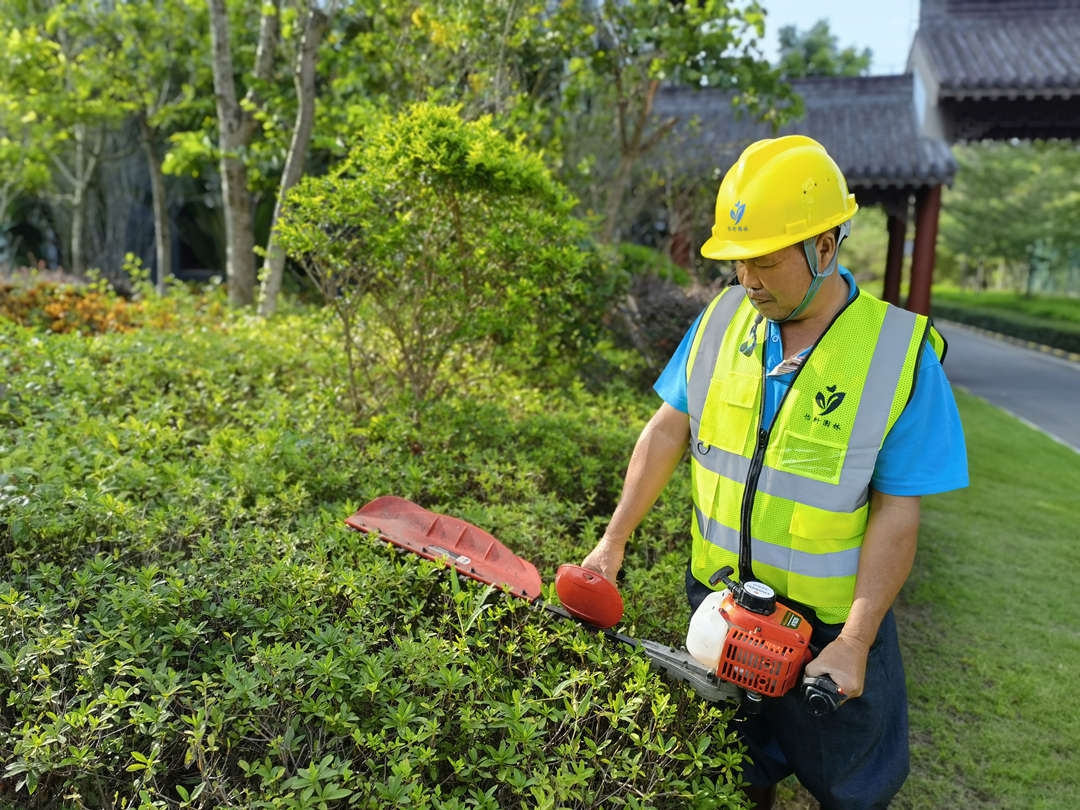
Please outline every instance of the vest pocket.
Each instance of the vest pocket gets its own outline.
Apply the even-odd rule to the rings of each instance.
[[[720,379],[715,379],[710,386],[701,418],[699,439],[706,444],[734,453],[741,454],[751,438],[750,433],[757,415],[757,398],[761,383],[759,376],[732,372]]]
[[[776,465],[779,469],[801,476],[834,484],[839,482],[847,449],[845,444],[810,437],[788,428],[783,431],[778,447],[778,453]]]
[[[862,536],[865,531],[868,510],[864,507],[852,513],[834,513],[795,502],[789,527],[792,556],[787,596],[815,608],[820,618],[828,622],[842,621],[846,616],[852,601]]]
[[[800,539],[815,544],[814,548],[804,548],[803,550],[819,552],[828,551],[839,551],[851,548],[853,539],[860,537],[865,531],[869,510],[864,506],[853,512],[832,512],[798,502],[792,504],[792,515],[789,525],[789,531],[794,539]]]

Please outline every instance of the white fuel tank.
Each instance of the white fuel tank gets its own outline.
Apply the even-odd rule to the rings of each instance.
[[[721,603],[729,594],[728,589],[711,592],[702,602],[691,618],[686,643],[687,650],[693,658],[713,672],[717,671],[727,634],[729,625],[721,609]]]

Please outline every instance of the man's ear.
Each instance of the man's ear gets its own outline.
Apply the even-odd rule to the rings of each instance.
[[[837,243],[835,229],[832,229],[816,236],[815,245],[818,255],[818,263],[819,271],[824,271],[829,265],[837,249]]]

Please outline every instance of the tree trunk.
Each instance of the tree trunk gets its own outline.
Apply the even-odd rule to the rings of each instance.
[[[627,122],[625,112],[631,103],[631,98],[624,96],[621,78],[617,76],[616,91],[621,97],[617,122],[620,145],[620,162],[608,195],[603,236],[603,241],[610,244],[618,238],[621,228],[619,222],[624,215],[622,204],[630,185],[633,168],[639,159],[654,148],[674,127],[677,122],[673,117],[658,125],[646,140],[645,133],[651,114],[655,95],[660,85],[659,80],[651,79],[648,84],[633,102],[639,104],[633,122]]]
[[[604,243],[613,244],[621,230],[619,224],[623,199],[629,186],[631,172],[636,158],[631,154],[624,152],[620,159],[618,168],[608,193],[603,239]]]
[[[72,205],[71,262],[68,270],[73,276],[80,277],[84,275],[86,268],[84,241],[85,223],[85,188],[80,185],[75,188],[71,197]]]
[[[240,153],[254,135],[255,118],[241,107],[236,94],[225,0],[208,0],[210,19],[214,82],[219,130],[220,169],[226,229],[226,272],[230,304],[237,306],[248,306],[255,302],[255,268],[253,218],[253,202],[247,187],[247,170]],[[272,65],[273,48],[276,42],[278,3],[269,3],[262,16],[255,68],[255,79],[267,79]],[[254,91],[249,91],[247,99],[254,103]]]
[[[97,131],[94,145],[87,145],[88,135],[84,123],[75,126],[75,163],[74,170],[69,176],[73,191],[71,196],[72,210],[71,263],[70,271],[73,275],[82,276],[86,270],[86,243],[85,238],[87,202],[87,193],[95,172],[98,159],[102,149],[104,135],[102,131]]]
[[[286,194],[299,180],[302,175],[308,147],[313,132],[315,104],[315,66],[317,50],[327,27],[328,19],[319,9],[312,7],[308,15],[295,69],[295,81],[298,105],[292,138],[283,173],[272,219],[260,293],[259,314],[266,318],[274,313],[282,284],[285,256],[278,237],[277,227]]]
[[[69,272],[76,276],[83,276],[86,270],[84,239],[85,231],[86,187],[84,183],[86,150],[85,137],[85,128],[78,124],[75,129],[75,153],[71,200],[72,212],[71,254]]]
[[[240,159],[223,154],[220,163],[226,239],[226,270],[229,303],[240,308],[254,303],[255,278],[255,265],[252,200],[247,188],[247,168]]]
[[[156,290],[159,295],[164,295],[166,291],[166,282],[173,274],[171,263],[171,235],[165,186],[161,163],[154,141],[154,133],[144,117],[140,117],[139,121],[143,147],[147,160],[151,182],[155,239],[156,269]]]

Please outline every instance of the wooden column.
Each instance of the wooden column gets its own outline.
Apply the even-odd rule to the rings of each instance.
[[[911,271],[911,283],[906,308],[919,314],[930,314],[930,296],[935,256],[935,250],[941,201],[942,185],[920,189],[916,195],[915,225],[916,226]]]
[[[884,300],[895,305],[899,305],[903,257],[907,223],[906,218],[895,214],[889,214],[887,218],[888,245],[883,294]]]
[[[685,230],[680,230],[673,235],[669,247],[669,256],[674,262],[684,268],[688,269],[692,267],[691,248],[691,242],[689,233]]]

